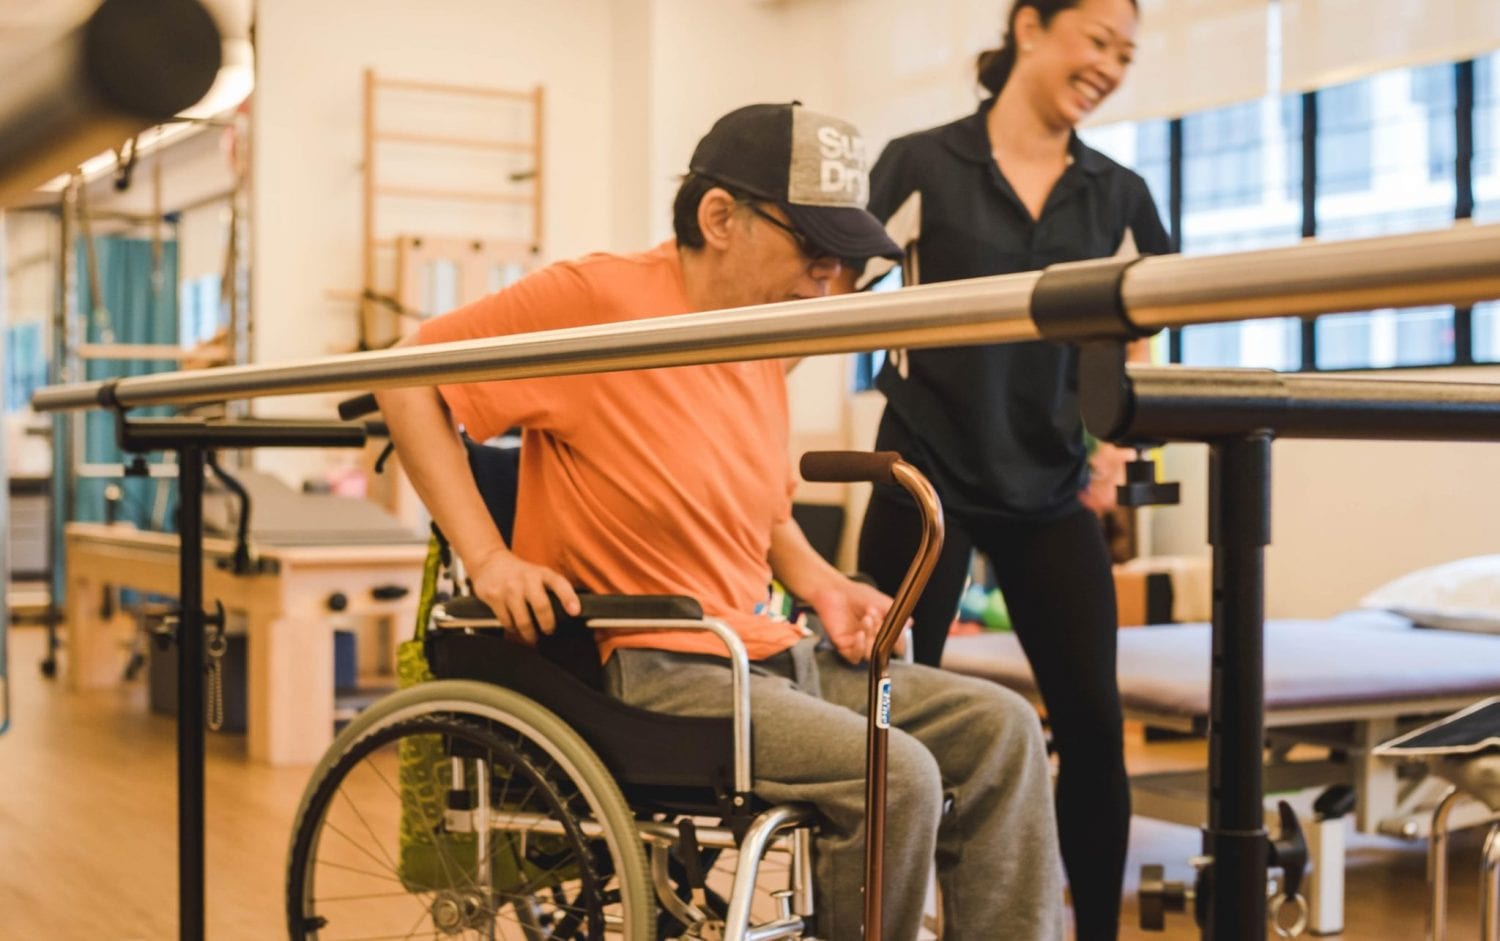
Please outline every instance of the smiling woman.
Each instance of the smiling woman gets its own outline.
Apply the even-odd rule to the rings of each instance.
[[[915,613],[916,660],[936,666],[967,575],[971,549],[986,553],[1039,682],[1061,763],[1056,796],[1063,855],[1072,887],[1080,939],[1111,939],[1116,935],[1129,811],[1115,673],[1115,598],[1102,527],[1078,501],[1089,475],[1076,387],[1076,350],[1059,344],[1038,343],[897,351],[888,357],[875,383],[887,398],[876,447],[900,452],[935,482],[948,516],[944,555]],[[886,220],[912,204],[921,206],[916,248],[923,281],[944,281],[1041,269],[1051,264],[1134,252],[1165,253],[1172,249],[1143,179],[1079,141],[1073,127],[1113,94],[1134,57],[1137,14],[1133,0],[1017,0],[1009,12],[1003,45],[978,57],[977,82],[994,95],[967,119],[893,140],[872,170],[870,210]],[[888,486],[875,490],[861,533],[859,568],[893,591],[919,532],[912,503]]]

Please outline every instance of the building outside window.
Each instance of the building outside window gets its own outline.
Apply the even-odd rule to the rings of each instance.
[[[1234,105],[1183,118],[1181,251],[1185,254],[1215,254],[1297,244],[1302,228],[1301,195],[1301,97],[1290,95]],[[1301,367],[1300,322],[1289,317],[1265,320],[1194,326],[1182,329],[1182,362],[1205,366],[1253,366],[1287,370]]]
[[[1160,218],[1167,224],[1171,161],[1170,142],[1170,122],[1164,119],[1129,123],[1124,122],[1097,127],[1081,128],[1079,133],[1084,142],[1122,165],[1133,169],[1144,179],[1155,201]]]
[[[1472,172],[1475,204],[1473,217],[1475,222],[1500,222],[1500,53],[1494,53],[1474,61],[1473,157]],[[1474,306],[1472,320],[1473,350],[1475,362],[1500,362],[1500,302],[1492,302]]]
[[[1474,64],[1473,156],[1472,171],[1475,206],[1473,218],[1475,222],[1487,222],[1500,221],[1500,51],[1476,60]]]
[[[1453,224],[1456,199],[1455,166],[1456,145],[1455,112],[1456,70],[1444,64],[1415,69],[1394,70],[1317,93],[1319,122],[1316,227],[1317,239],[1325,241],[1446,228]],[[1454,311],[1450,306],[1400,310],[1389,309],[1323,316],[1316,321],[1316,368],[1341,369],[1452,363],[1455,355]]]

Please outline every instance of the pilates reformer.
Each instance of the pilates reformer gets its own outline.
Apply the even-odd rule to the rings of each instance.
[[[1124,368],[1123,341],[1166,326],[1271,315],[1300,315],[1370,306],[1465,302],[1500,296],[1500,228],[1473,229],[1194,259],[1174,257],[1059,265],[1047,271],[919,287],[874,297],[859,295],[323,359],[294,365],[247,366],[46,388],[33,399],[38,410],[107,407],[124,414],[130,407],[304,392],[375,388],[443,381],[474,381],[850,351],[892,345],[910,346],[1047,339],[1084,344],[1081,390],[1086,419],[1095,433],[1118,442],[1205,441],[1213,448],[1212,490],[1216,604],[1209,735],[1213,741],[1208,822],[1192,902],[1207,938],[1263,938],[1267,925],[1268,870],[1284,870],[1275,908],[1300,905],[1300,835],[1294,818],[1275,842],[1264,828],[1260,767],[1264,728],[1262,674],[1262,553],[1268,534],[1270,441],[1275,436],[1500,440],[1500,388],[1470,385],[1321,379],[1260,372]],[[202,630],[201,613],[188,604],[179,625],[183,635]],[[1187,887],[1160,887],[1163,902],[1187,902]],[[182,839],[201,841],[201,816],[196,832],[184,826]],[[184,871],[183,891],[201,890],[201,871],[196,885]],[[194,798],[188,781],[180,797]]]

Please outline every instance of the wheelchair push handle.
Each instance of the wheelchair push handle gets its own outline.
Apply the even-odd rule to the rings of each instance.
[[[356,420],[375,413],[380,409],[376,397],[373,393],[366,393],[338,402],[337,411],[340,418],[347,421]]]
[[[893,451],[868,452],[850,451],[817,451],[804,454],[800,463],[801,476],[809,482],[866,482],[890,484],[898,483],[894,469],[901,460],[900,454]]]
[[[345,421],[354,421],[379,412],[379,405],[374,393],[365,393],[339,402],[336,407],[339,417]],[[389,437],[388,425],[382,420],[365,422],[366,432],[372,437]],[[386,455],[384,454],[378,463],[383,465]]]

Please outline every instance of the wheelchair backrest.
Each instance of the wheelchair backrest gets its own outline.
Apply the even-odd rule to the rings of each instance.
[[[512,543],[519,476],[520,447],[496,447],[481,443],[464,436],[463,440],[467,451],[470,470],[485,504],[508,546]]]

